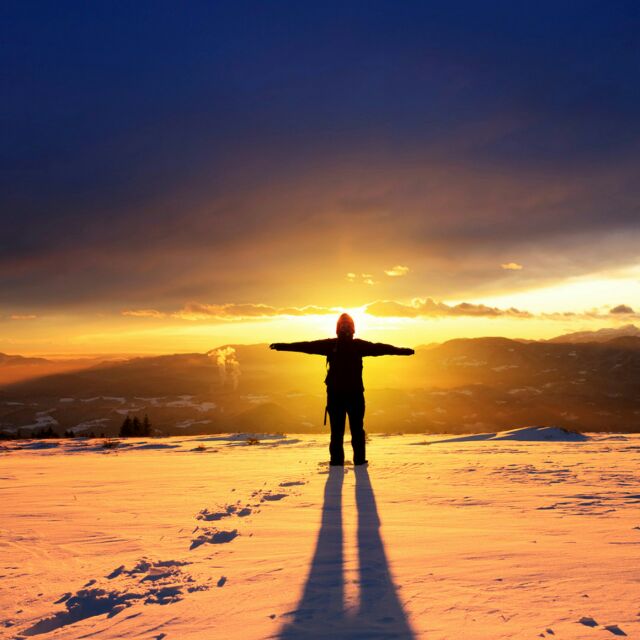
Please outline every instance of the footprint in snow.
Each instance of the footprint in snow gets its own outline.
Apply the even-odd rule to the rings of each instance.
[[[288,496],[284,493],[273,493],[269,492],[264,494],[261,498],[261,502],[266,501],[278,501]]]
[[[284,493],[280,493],[274,492],[270,490],[265,491],[261,490],[255,490],[251,495],[252,498],[257,499],[262,503],[266,501],[278,501],[288,496],[290,494]]]
[[[238,503],[235,505],[227,505],[222,511],[212,511],[206,508],[200,511],[196,517],[197,520],[202,520],[207,522],[212,521],[218,521],[224,518],[231,517],[231,516],[246,517],[252,513],[252,509],[248,506],[240,507]]]
[[[603,629],[608,631],[614,635],[619,636],[627,636],[627,634],[617,625],[614,624],[610,625],[606,625],[602,627]]]
[[[224,518],[229,517],[233,515],[237,509],[236,505],[229,505],[222,511],[212,511],[206,508],[201,510],[196,517],[196,519],[206,521],[218,521]]]
[[[279,493],[270,491],[256,490],[250,496],[259,500],[259,504],[249,505],[241,507],[239,502],[233,505],[228,505],[221,510],[214,511],[206,508],[201,510],[197,515],[195,519],[207,522],[213,522],[234,516],[242,518],[249,516],[254,512],[254,508],[259,506],[260,503],[280,501],[289,495],[286,493]],[[197,526],[192,533],[200,530],[201,532],[197,537],[193,539],[190,546],[190,551],[204,544],[221,544],[230,542],[239,535],[237,528],[230,531],[220,531],[215,528],[205,529],[201,529]],[[306,483],[299,481],[292,481],[279,484],[282,486],[292,486]],[[117,572],[122,570],[121,566],[113,572],[118,576]]]
[[[182,568],[190,562],[169,560],[165,561],[153,561],[143,558],[129,570],[123,564],[104,577],[111,582],[91,588],[84,587],[74,593],[67,592],[57,600],[53,604],[64,604],[65,609],[54,612],[50,616],[40,620],[22,632],[22,636],[33,636],[48,633],[91,617],[107,614],[108,619],[137,603],[148,605],[166,605],[182,600],[185,594],[208,589],[206,585],[197,585],[193,577],[186,573]],[[98,580],[92,580],[89,584],[96,584]],[[116,585],[110,584],[115,579]]]
[[[590,617],[582,616],[577,622],[585,626],[592,627],[592,628],[598,626],[598,622],[594,619]]]
[[[191,542],[190,551],[204,544],[222,544],[229,543],[239,535],[237,529],[230,531],[220,531],[214,528],[209,530],[205,530],[196,538]]]

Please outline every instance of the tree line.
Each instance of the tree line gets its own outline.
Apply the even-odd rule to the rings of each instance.
[[[70,429],[65,430],[62,436],[50,426],[49,427],[31,431],[18,428],[16,434],[0,433],[0,440],[29,439],[76,438],[74,437],[96,438],[94,430],[78,433]],[[132,418],[127,415],[121,424],[118,435],[122,438],[133,437],[148,437],[152,436],[154,430],[148,416],[146,413],[141,421],[136,415]],[[100,437],[105,437],[105,433],[100,433]]]
[[[119,435],[121,437],[149,437],[152,433],[152,427],[148,416],[145,414],[142,422],[136,415],[132,418],[127,415],[120,428]]]

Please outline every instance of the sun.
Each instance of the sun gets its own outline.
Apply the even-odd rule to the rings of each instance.
[[[366,312],[366,306],[361,306],[363,307],[341,309],[339,313],[346,313],[350,315],[354,321],[355,325],[355,331],[356,337],[364,335],[370,327],[370,323],[371,317]]]
[[[355,337],[363,337],[371,327],[372,321],[372,317],[366,313],[366,306],[358,307],[336,307],[334,309],[334,313],[310,317],[308,319],[309,324],[325,333],[333,336],[336,332],[336,324],[339,317],[342,313],[347,313],[353,318],[355,326]]]

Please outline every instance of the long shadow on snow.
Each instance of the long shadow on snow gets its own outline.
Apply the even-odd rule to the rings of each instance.
[[[311,566],[301,599],[293,615],[293,620],[280,631],[277,640],[310,640],[314,638],[330,638],[338,640],[377,639],[411,640],[415,638],[397,595],[379,530],[380,524],[375,497],[366,466],[355,468],[358,521],[358,542],[360,602],[356,615],[348,615],[344,609],[342,509],[342,490],[344,475],[342,467],[331,467],[325,488],[321,526]]]

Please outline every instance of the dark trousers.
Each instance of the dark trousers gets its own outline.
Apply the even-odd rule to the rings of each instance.
[[[361,464],[366,460],[365,443],[365,433],[363,424],[365,409],[364,392],[344,392],[330,391],[327,395],[327,406],[331,429],[330,452],[331,463],[340,464],[344,462],[344,454],[343,441],[345,430],[346,416],[348,415],[354,459],[354,464]]]

